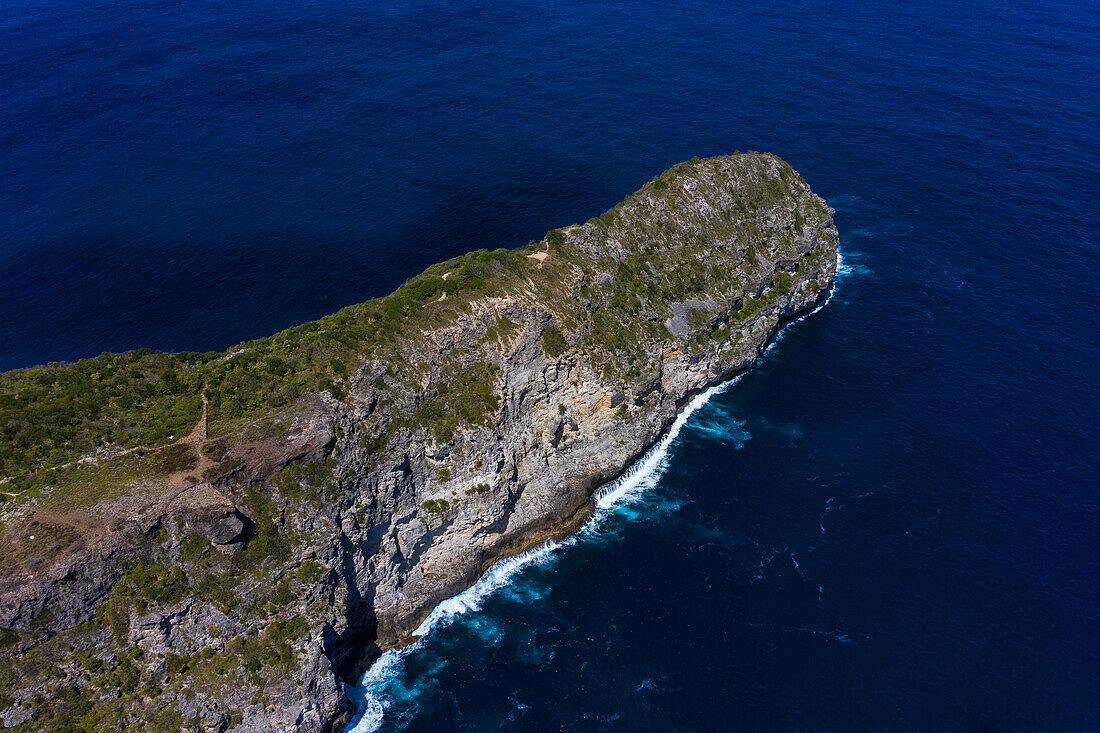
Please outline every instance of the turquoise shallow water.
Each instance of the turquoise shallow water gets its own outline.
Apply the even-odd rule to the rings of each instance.
[[[375,679],[381,730],[1095,730],[1099,664],[1097,452],[1098,261],[1100,13],[1094,3],[778,3],[756,7],[711,3],[536,4],[187,3],[11,2],[0,26],[0,368],[142,346],[207,350],[265,334],[387,291],[430,263],[474,248],[519,245],[551,228],[598,214],[660,170],[688,157],[751,149],[780,153],[836,208],[847,272],[826,308],[792,328],[759,367],[694,413],[667,450],[665,471],[576,541],[515,572]]]

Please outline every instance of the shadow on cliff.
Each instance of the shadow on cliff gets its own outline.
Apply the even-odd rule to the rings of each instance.
[[[369,596],[364,596],[356,582],[355,556],[361,553],[347,536],[343,535],[340,540],[343,559],[343,573],[346,581],[347,593],[344,605],[347,628],[339,633],[330,626],[325,628],[323,640],[324,650],[331,661],[334,672],[343,681],[349,684],[357,684],[359,679],[366,670],[382,653],[377,643],[377,619],[374,612],[373,593],[369,592]]]

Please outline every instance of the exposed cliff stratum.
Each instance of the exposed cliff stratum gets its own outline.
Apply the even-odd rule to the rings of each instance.
[[[665,172],[605,214],[515,250],[481,250],[431,267],[390,295],[222,353],[170,355],[141,351],[0,374],[0,558],[0,716],[5,726],[28,730],[332,730],[350,715],[342,684],[379,650],[406,643],[435,604],[469,586],[490,563],[583,520],[595,491],[654,443],[692,395],[749,367],[784,322],[810,309],[823,297],[835,276],[837,237],[829,209],[785,162],[756,153],[685,162]]]

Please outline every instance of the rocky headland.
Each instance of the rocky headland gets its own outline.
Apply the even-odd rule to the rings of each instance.
[[[693,395],[750,367],[781,326],[821,301],[835,277],[837,238],[831,211],[790,166],[772,155],[752,153],[685,162],[669,169],[597,219],[560,229],[518,250],[481,250],[432,266],[390,295],[222,353],[168,354],[144,351],[7,372],[0,385],[0,722],[18,730],[338,731],[352,713],[343,686],[382,650],[407,643],[435,604],[469,586],[492,562],[576,526],[590,511],[593,493],[654,444]]]

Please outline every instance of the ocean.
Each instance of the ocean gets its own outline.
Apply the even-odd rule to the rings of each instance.
[[[472,249],[522,245],[550,228],[597,216],[664,168],[690,157],[759,149],[783,156],[836,210],[844,266],[827,306],[789,327],[755,370],[700,399],[658,452],[602,500],[592,522],[575,537],[493,568],[472,590],[439,606],[416,646],[384,656],[352,690],[362,709],[357,731],[1096,730],[1100,725],[1100,524],[1097,366],[1100,355],[1100,5],[1093,3],[818,2],[425,3],[11,0],[0,24],[0,369],[147,346],[167,350],[219,350],[387,292],[427,265]]]

